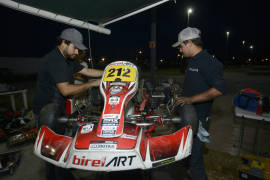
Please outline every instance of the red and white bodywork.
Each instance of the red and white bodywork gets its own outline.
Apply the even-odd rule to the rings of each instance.
[[[132,63],[125,61],[118,61],[110,64],[106,67],[100,86],[100,90],[104,98],[104,107],[99,122],[88,123],[79,127],[75,137],[70,137],[56,134],[46,126],[42,126],[37,137],[34,147],[34,153],[38,156],[47,161],[58,166],[66,168],[73,168],[96,171],[116,171],[136,169],[147,169],[156,167],[180,160],[190,155],[191,151],[193,133],[190,126],[186,126],[172,134],[163,136],[152,137],[151,134],[147,133],[146,127],[131,123],[125,122],[125,109],[129,100],[136,94],[138,87],[138,74],[137,67]]]

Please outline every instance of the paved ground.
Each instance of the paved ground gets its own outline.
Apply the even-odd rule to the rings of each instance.
[[[227,94],[217,99],[214,104],[210,129],[211,135],[211,143],[206,146],[209,149],[228,153],[232,155],[239,155],[239,125],[234,122],[232,100],[234,95],[241,89],[249,87],[259,90],[266,95],[270,95],[270,76],[260,75],[252,76],[242,72],[225,72],[225,78],[227,82]],[[26,180],[31,179],[36,179],[43,180],[45,175],[44,168],[44,161],[33,155],[31,143],[28,145],[20,148],[23,154],[21,162],[14,175],[13,176],[5,175],[1,175],[0,179],[7,180],[14,180],[21,179]],[[114,178],[129,179],[141,179],[142,172],[138,171],[115,173],[96,173],[83,171],[73,171],[79,180],[92,179],[110,179]],[[184,177],[186,173],[183,167],[183,162],[177,162],[177,163],[156,169],[151,170],[151,179],[155,180],[164,179],[170,180],[171,179],[179,179]],[[269,140],[270,132],[265,130],[261,130],[258,137],[259,141],[258,144],[259,152],[264,153],[270,152],[270,142]],[[251,152],[252,142],[255,131],[252,127],[247,127],[244,139],[243,148],[240,152]],[[18,88],[29,88],[29,92],[28,95],[30,100],[33,98],[34,86],[33,82],[17,83]],[[0,152],[8,151],[8,150],[3,142],[0,146]],[[180,76],[180,81],[184,78]],[[145,176],[147,175],[147,171]]]

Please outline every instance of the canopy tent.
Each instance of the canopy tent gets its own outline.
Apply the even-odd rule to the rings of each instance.
[[[110,34],[112,32],[108,29],[104,27],[107,25],[116,22],[120,20],[139,13],[169,1],[171,0],[130,0],[132,1],[123,0],[61,0],[0,0],[0,4],[11,8],[38,16],[56,21],[75,26],[92,30],[98,32],[106,34]]]

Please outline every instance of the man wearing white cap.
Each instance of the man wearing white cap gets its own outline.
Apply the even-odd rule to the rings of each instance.
[[[57,118],[65,112],[65,101],[67,97],[78,94],[92,87],[98,87],[101,79],[81,84],[74,84],[73,74],[79,73],[89,77],[100,77],[104,74],[102,70],[90,69],[81,65],[73,59],[78,55],[78,51],[87,49],[83,42],[83,36],[79,31],[73,28],[68,28],[64,29],[57,40],[57,47],[45,56],[38,74],[36,92],[34,102],[34,112],[36,124],[38,128],[42,125],[45,125],[54,131],[60,134],[64,134],[64,125],[57,122]],[[70,171],[57,167],[49,163],[46,163],[46,180],[73,180],[74,178]]]
[[[210,142],[210,135],[208,131],[208,120],[210,116],[213,99],[224,94],[225,88],[225,82],[223,78],[223,67],[222,63],[218,60],[212,57],[207,51],[203,49],[203,44],[200,36],[201,32],[199,29],[195,28],[187,27],[181,31],[178,35],[178,41],[171,46],[177,47],[186,59],[188,57],[188,65],[186,70],[185,79],[183,85],[183,96],[176,99],[177,105],[193,104],[196,110],[199,122],[198,131],[194,136],[193,142],[192,151],[189,163],[190,169],[190,173],[192,180],[207,180],[208,178],[205,171],[203,163],[203,156],[202,147],[204,142]]]

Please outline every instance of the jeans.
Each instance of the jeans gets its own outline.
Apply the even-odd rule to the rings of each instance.
[[[203,153],[203,144],[205,143],[201,142],[196,136],[193,138],[193,142],[191,155],[189,161],[190,171],[192,180],[208,180],[208,178],[206,174],[204,166]]]
[[[38,130],[40,127],[39,118],[39,114],[35,113],[34,114],[35,126]]]

